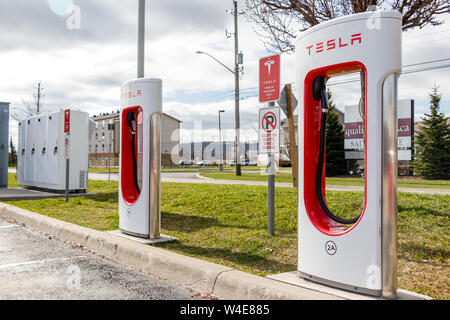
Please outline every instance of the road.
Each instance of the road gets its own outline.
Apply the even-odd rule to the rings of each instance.
[[[183,300],[194,299],[189,292],[174,286],[129,270],[108,261],[103,260],[85,251],[81,248],[74,247],[57,239],[51,238],[0,219],[0,300],[46,299],[71,300],[75,299],[100,300],[120,299],[129,300]]]

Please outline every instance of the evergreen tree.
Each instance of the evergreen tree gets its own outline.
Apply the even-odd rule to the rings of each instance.
[[[416,174],[426,179],[450,179],[450,126],[448,122],[448,118],[440,111],[440,103],[442,95],[438,91],[436,84],[429,95],[430,99],[430,114],[425,114],[422,125],[418,130],[415,140],[416,152],[414,164],[414,169]]]
[[[342,175],[346,173],[346,164],[344,146],[344,129],[343,125],[339,121],[339,115],[334,104],[330,90],[327,91],[329,102],[329,107],[327,116],[326,131],[326,176],[331,176]]]
[[[10,140],[10,146],[9,161],[9,165],[12,166],[16,164],[17,160],[17,154],[11,135]]]

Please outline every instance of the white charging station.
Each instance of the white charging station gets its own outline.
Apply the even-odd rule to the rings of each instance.
[[[139,78],[123,84],[121,90],[120,132],[121,136],[120,143],[120,172],[119,195],[119,227],[122,232],[129,235],[153,239],[160,237],[160,189],[161,145],[160,128],[162,109],[162,80],[151,78]]]
[[[397,286],[396,264],[397,260],[397,81],[401,71],[402,16],[396,12],[375,11],[351,15],[331,20],[313,27],[299,35],[296,45],[297,77],[299,104],[298,128],[299,150],[298,229],[298,272],[301,277],[328,285],[362,293],[390,298],[395,297]],[[333,215],[326,204],[325,195],[324,148],[322,130],[327,110],[326,81],[334,76],[351,73],[360,74],[362,86],[361,110],[365,124],[365,177],[364,208],[359,216],[352,219],[340,219]]]

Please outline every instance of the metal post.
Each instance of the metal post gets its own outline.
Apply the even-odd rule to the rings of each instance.
[[[145,68],[144,64],[145,56],[145,0],[139,0],[138,15],[138,54],[137,77],[139,78],[143,78],[144,76],[144,72]]]
[[[221,130],[221,118],[220,114],[225,111],[223,110],[219,110],[218,115],[219,113],[219,158],[220,156],[219,163],[219,171],[222,172],[223,172],[223,151]]]
[[[235,77],[235,154],[236,176],[242,176],[241,170],[240,159],[240,126],[239,103],[239,96],[240,98],[239,89],[239,72],[238,49],[238,15],[237,0],[233,0],[234,10],[234,25],[235,47],[235,69],[234,73]]]
[[[269,163],[268,174],[268,232],[270,236],[274,236],[275,232],[275,185],[274,162],[274,158],[273,154],[268,154]]]
[[[268,155],[268,232],[270,236],[274,236],[275,232],[275,163],[274,156],[271,152]],[[276,103],[272,102],[269,102],[269,107],[274,107]]]
[[[8,148],[9,126],[9,115],[10,117],[9,106],[11,104],[4,102],[0,102],[0,188],[8,188],[8,165],[9,159]]]
[[[40,112],[40,107],[41,91],[41,82],[39,82],[38,85],[37,102],[36,104],[37,108],[36,110],[38,115]]]
[[[70,159],[66,159],[66,177],[65,194],[65,202],[67,203],[69,200],[69,181],[70,163]]]
[[[160,112],[154,112],[150,117],[150,147],[149,160],[150,164],[149,185],[149,202],[150,200],[149,209],[149,239],[156,239],[160,237],[160,226],[161,204],[161,195],[160,191],[161,187],[161,116]]]
[[[112,140],[112,125],[111,120],[109,124],[108,124],[109,142],[109,146],[108,163],[108,181],[110,181],[111,169],[111,158]]]
[[[381,255],[382,295],[386,298],[395,298],[397,289],[397,216],[398,212],[397,195],[398,157],[398,142],[397,127],[398,123],[397,114],[398,89],[397,84],[398,78],[398,74],[391,74],[384,80],[382,91],[383,96],[382,105],[382,119],[383,123],[382,130],[382,153],[381,157],[382,165],[382,184],[381,188],[382,196],[381,238],[382,242]]]

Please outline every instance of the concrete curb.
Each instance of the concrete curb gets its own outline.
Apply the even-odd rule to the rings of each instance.
[[[166,281],[200,294],[223,299],[258,300],[277,300],[281,299],[304,300],[315,300],[342,299],[336,296],[279,282],[275,280],[256,276],[227,267],[175,253],[159,248],[146,245],[110,234],[76,225],[6,204],[0,202],[0,217],[28,228],[57,238],[61,240],[77,244],[98,255],[127,267]]]
[[[202,173],[201,172],[196,174],[196,178],[202,180],[216,180],[214,179],[202,176]]]

